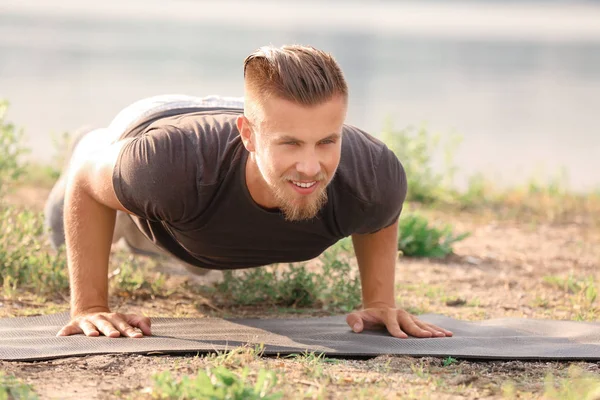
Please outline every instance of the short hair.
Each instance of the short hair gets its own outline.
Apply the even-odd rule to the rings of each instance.
[[[349,93],[342,70],[331,54],[325,52],[310,46],[294,45],[286,45],[279,48],[271,46],[263,46],[247,57],[244,62],[244,78],[247,91],[251,91],[256,96],[255,100],[259,101],[273,96],[307,106],[322,104],[337,95],[342,95],[346,101]]]

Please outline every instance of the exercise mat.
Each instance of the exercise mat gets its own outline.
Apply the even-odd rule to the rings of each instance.
[[[0,359],[32,361],[82,355],[117,353],[155,354],[200,353],[228,350],[248,344],[264,344],[264,354],[269,355],[311,352],[324,353],[330,356],[362,357],[387,354],[398,355],[451,357],[470,359],[491,359],[600,360],[600,323],[509,318],[472,322],[462,321],[435,314],[420,315],[420,319],[454,331],[452,338],[402,339],[393,338],[384,331],[365,331],[360,334],[353,333],[346,324],[344,316],[317,318],[273,319],[168,318],[152,318],[152,335],[138,339],[125,338],[89,337],[82,335],[59,337],[54,336],[69,319],[68,313],[42,316],[0,319]]]

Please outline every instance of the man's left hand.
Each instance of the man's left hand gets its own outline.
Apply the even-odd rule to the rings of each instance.
[[[408,338],[409,335],[415,337],[421,338],[442,337],[453,336],[452,332],[420,320],[406,311],[401,309],[386,307],[374,307],[351,313],[347,316],[346,321],[355,333],[359,333],[366,329],[376,329],[385,326],[391,335],[398,338]]]

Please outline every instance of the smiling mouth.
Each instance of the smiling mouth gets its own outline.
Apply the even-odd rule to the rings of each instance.
[[[290,181],[292,183],[298,187],[303,188],[310,188],[313,186],[318,182],[316,181],[308,182]]]

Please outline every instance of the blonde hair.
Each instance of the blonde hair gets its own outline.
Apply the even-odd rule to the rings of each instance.
[[[292,45],[287,45],[279,48],[271,46],[265,46],[260,48],[246,58],[244,62],[244,78],[247,95],[259,102],[273,96],[307,106],[319,105],[338,95],[343,96],[347,101],[348,91],[346,82],[341,69],[335,60],[330,54],[310,46]]]

